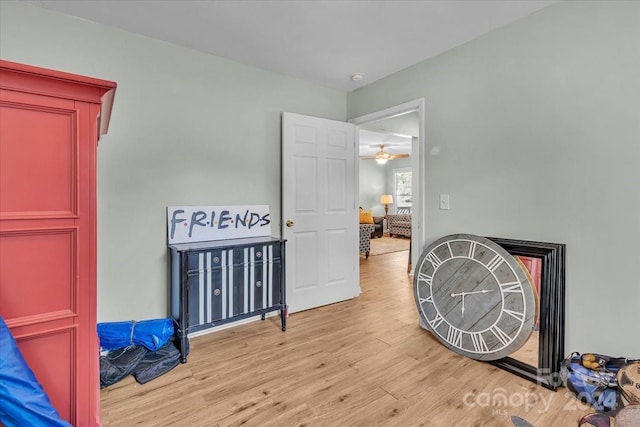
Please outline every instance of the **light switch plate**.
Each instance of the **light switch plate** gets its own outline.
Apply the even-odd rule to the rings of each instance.
[[[441,194],[440,197],[440,202],[439,207],[440,205],[440,210],[449,210],[450,208],[450,202],[449,195],[447,194]]]

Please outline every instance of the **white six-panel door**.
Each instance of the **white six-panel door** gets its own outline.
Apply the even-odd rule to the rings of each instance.
[[[283,221],[283,236],[286,240],[286,293],[290,312],[300,311],[353,298],[359,294],[358,223],[356,205],[355,126],[348,123],[283,112],[283,155],[282,159]]]

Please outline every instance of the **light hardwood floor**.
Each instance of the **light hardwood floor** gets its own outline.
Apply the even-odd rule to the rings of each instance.
[[[102,420],[105,426],[331,426],[511,426],[510,415],[519,415],[536,426],[576,426],[580,417],[591,411],[583,407],[563,388],[555,393],[487,364],[459,356],[445,348],[427,332],[418,326],[411,279],[406,273],[407,251],[360,259],[363,294],[354,300],[290,315],[287,332],[281,332],[277,318],[270,318],[191,339],[189,362],[145,385],[138,385],[131,376],[101,392]],[[506,397],[507,405],[499,406],[500,397]]]

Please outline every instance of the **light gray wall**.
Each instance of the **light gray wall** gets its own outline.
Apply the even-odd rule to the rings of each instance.
[[[269,204],[273,218],[280,218],[280,115],[285,111],[341,120],[346,119],[346,94],[151,39],[34,7],[23,3],[1,1],[0,6],[0,55],[4,59],[116,81],[118,85],[109,133],[99,144],[98,211],[98,317],[102,321],[167,317],[168,270],[166,242],[166,205]],[[274,222],[273,233],[279,236],[279,225]]]
[[[365,210],[371,210],[374,216],[384,216],[384,207],[380,203],[380,195],[385,194],[385,170],[384,166],[379,165],[373,160],[359,160],[359,205]]]
[[[563,243],[567,244],[566,298],[566,351],[596,351],[615,355],[640,356],[637,328],[640,323],[640,280],[638,275],[640,222],[640,2],[589,2],[561,2],[428,61],[424,61],[348,95],[348,117],[355,117],[424,96],[426,103],[426,152],[426,190],[427,243],[447,234],[460,233]],[[438,211],[438,195],[445,192],[451,195],[451,211]]]

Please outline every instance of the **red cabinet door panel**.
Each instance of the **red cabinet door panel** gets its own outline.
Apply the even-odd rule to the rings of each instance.
[[[7,285],[0,287],[0,313],[11,324],[20,319],[22,323],[29,322],[29,317],[77,315],[75,305],[76,271],[76,227],[64,229],[43,229],[3,232],[0,241],[0,282]]]
[[[1,215],[6,218],[18,217],[69,216],[76,215],[78,145],[77,136],[77,117],[72,102],[61,103],[58,99],[51,100],[47,98],[8,92],[0,108],[0,138],[3,142],[0,146],[0,199]],[[38,101],[38,105],[24,104],[28,101]],[[67,109],[59,108],[66,103]]]

